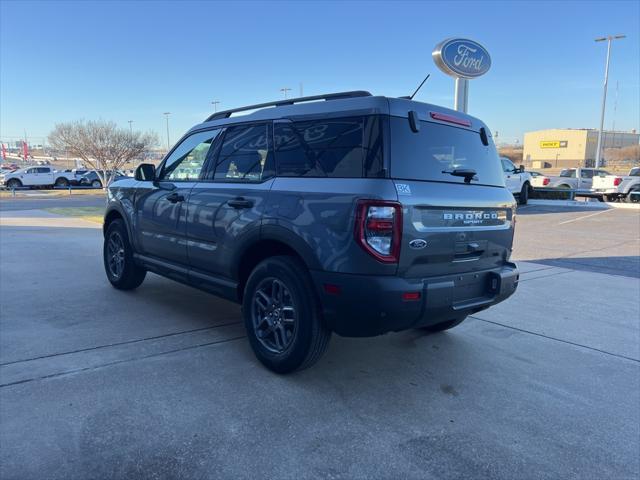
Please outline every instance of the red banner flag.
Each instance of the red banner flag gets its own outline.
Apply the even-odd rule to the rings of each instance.
[[[28,157],[28,145],[26,141],[23,141],[23,155],[24,161],[27,161]]]

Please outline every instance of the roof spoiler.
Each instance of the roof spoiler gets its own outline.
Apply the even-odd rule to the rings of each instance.
[[[320,95],[295,98],[247,106],[223,111],[215,113],[209,116],[205,121],[210,121],[229,118],[234,113],[268,107],[275,107],[320,100],[325,100],[325,101],[359,97],[371,96],[371,93],[367,91],[349,91],[347,92],[343,92]]]

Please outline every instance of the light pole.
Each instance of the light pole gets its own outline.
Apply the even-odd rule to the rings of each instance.
[[[285,100],[286,98],[287,100],[287,92],[292,90],[291,89],[291,88],[284,87],[279,90],[282,92],[283,92]]]
[[[170,112],[164,112],[163,115],[165,115],[166,120],[166,124],[167,142],[167,152],[170,148],[170,144],[169,129],[169,115],[172,113]]]
[[[608,41],[606,61],[604,84],[601,114],[600,125],[598,135],[595,163],[595,169],[600,167],[602,143],[602,137],[604,124],[606,100],[608,80],[608,75],[612,40],[625,38],[625,35],[617,35],[613,36],[609,35],[610,36],[595,38],[596,42]]]
[[[128,120],[128,122],[130,129],[130,133],[132,136],[132,126],[133,120]]]
[[[212,101],[211,103],[214,107],[214,113],[218,112],[217,111],[217,105],[220,104],[220,101],[216,100]]]

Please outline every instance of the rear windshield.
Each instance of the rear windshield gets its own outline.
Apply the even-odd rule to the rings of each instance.
[[[464,183],[464,179],[445,172],[463,169],[472,169],[476,171],[476,178],[470,183],[497,186],[504,186],[503,174],[499,158],[492,140],[489,138],[488,146],[483,145],[480,134],[471,130],[424,121],[420,122],[420,130],[415,134],[411,129],[407,118],[391,117],[391,178],[436,181],[456,183]]]

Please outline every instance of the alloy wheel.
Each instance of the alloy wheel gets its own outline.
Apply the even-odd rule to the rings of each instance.
[[[125,264],[125,256],[124,243],[121,234],[114,230],[109,237],[107,248],[107,262],[109,271],[114,278],[120,279],[123,273]]]
[[[285,351],[292,343],[296,333],[297,325],[297,316],[293,298],[289,290],[281,280],[274,278],[265,278],[256,288],[252,304],[252,320],[257,339],[263,347],[273,353],[279,354]]]

